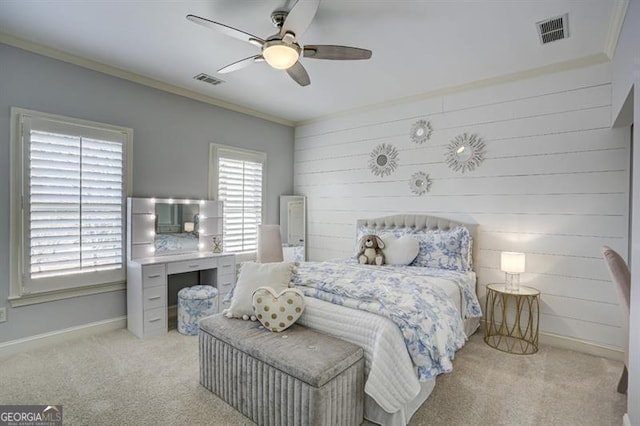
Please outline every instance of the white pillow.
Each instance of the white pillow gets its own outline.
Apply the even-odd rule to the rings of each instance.
[[[273,263],[264,263],[246,262],[242,264],[231,302],[229,308],[223,311],[226,317],[231,318],[242,318],[247,319],[254,315],[252,296],[256,289],[260,287],[267,286],[273,288],[275,292],[279,293],[289,287],[294,266],[294,263],[287,262]]]
[[[383,251],[385,258],[384,264],[395,265],[408,265],[417,257],[420,248],[418,241],[413,238],[409,235],[405,235],[398,238],[391,234],[388,234],[381,237],[381,238],[385,245]]]

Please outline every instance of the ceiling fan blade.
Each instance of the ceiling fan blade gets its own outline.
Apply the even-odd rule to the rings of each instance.
[[[298,40],[311,23],[317,11],[320,1],[321,0],[298,0],[288,14],[283,24],[280,32],[280,36],[284,36],[288,32],[293,33]]]
[[[224,67],[219,69],[217,72],[221,74],[229,73],[246,67],[256,62],[265,60],[261,54],[260,55],[256,55],[245,58],[230,64]]]
[[[304,45],[303,56],[306,57],[318,59],[337,60],[362,60],[371,58],[372,54],[370,50],[346,46],[330,45]]]
[[[204,18],[190,14],[185,17],[194,23],[213,29],[231,37],[248,42],[260,47],[266,42],[259,37],[253,35],[244,31]]]
[[[299,61],[285,71],[289,74],[293,80],[295,80],[300,86],[306,86],[310,84],[310,79],[308,74],[306,70]]]

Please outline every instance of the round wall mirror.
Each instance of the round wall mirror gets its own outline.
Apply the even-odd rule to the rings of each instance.
[[[369,163],[369,167],[372,173],[378,176],[385,177],[383,176],[389,175],[397,168],[398,152],[396,148],[389,144],[384,143],[377,146],[370,154]]]
[[[428,174],[421,172],[415,172],[411,177],[409,183],[410,188],[413,193],[418,195],[422,195],[429,191],[432,182]]]
[[[470,134],[464,133],[451,140],[447,148],[446,156],[446,160],[450,169],[454,171],[461,171],[462,173],[473,170],[483,162],[485,153],[485,145],[481,138],[475,134]]]
[[[430,139],[432,132],[432,128],[430,122],[423,120],[419,120],[412,124],[410,134],[411,140],[416,143],[421,144]]]
[[[456,154],[456,156],[459,161],[464,162],[470,160],[473,154],[472,150],[470,147],[466,146],[461,146],[457,149]]]

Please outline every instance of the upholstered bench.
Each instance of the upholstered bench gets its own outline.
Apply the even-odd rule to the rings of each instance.
[[[364,374],[363,349],[348,342],[325,335],[296,324],[281,333],[270,332],[258,322],[229,319],[219,314],[202,320],[199,325],[200,383],[236,409],[259,425],[311,425],[315,426],[358,425],[363,421]]]

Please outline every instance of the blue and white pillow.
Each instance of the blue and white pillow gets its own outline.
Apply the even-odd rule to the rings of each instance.
[[[438,230],[419,232],[413,234],[414,238],[417,238],[420,246],[419,254],[409,266],[416,266],[461,271],[467,271],[471,270],[471,264],[470,259],[472,239],[467,228],[459,226],[448,231]]]
[[[408,227],[389,229],[378,229],[361,226],[357,228],[357,237],[354,255],[359,251],[358,243],[363,236],[370,234],[381,236],[392,234],[397,238],[409,234],[419,242],[420,249],[418,255],[409,266],[426,267],[466,272],[472,270],[472,237],[468,229],[462,226],[456,227],[447,231],[441,230],[418,230]]]

